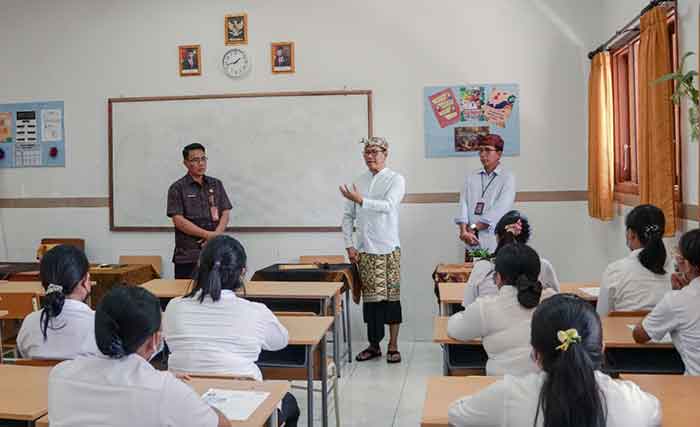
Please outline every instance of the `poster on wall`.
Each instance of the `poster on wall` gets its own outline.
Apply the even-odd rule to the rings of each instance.
[[[64,101],[51,101],[49,102],[39,102],[0,104],[0,168],[51,167],[65,167]]]
[[[466,84],[454,86],[433,86],[424,88],[424,121],[426,158],[478,156],[478,136],[490,133],[500,135],[504,141],[504,156],[516,156],[520,155],[519,93],[517,84]]]

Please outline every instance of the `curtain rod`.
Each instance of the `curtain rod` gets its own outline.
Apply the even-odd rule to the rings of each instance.
[[[613,36],[611,37],[597,48],[588,54],[588,58],[591,59],[597,54],[607,49],[608,46],[616,39],[622,35],[635,30],[635,28],[629,28],[632,26],[640,19],[640,17],[653,8],[659,5],[666,3],[675,3],[677,0],[652,0],[648,5],[644,7],[640,13],[619,30],[615,32]]]

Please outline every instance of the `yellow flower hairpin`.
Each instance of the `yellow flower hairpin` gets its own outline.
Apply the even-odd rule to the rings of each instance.
[[[562,344],[556,347],[556,350],[567,351],[570,345],[574,343],[577,343],[581,341],[581,337],[579,335],[577,330],[572,328],[565,331],[561,330],[557,332],[557,338]]]

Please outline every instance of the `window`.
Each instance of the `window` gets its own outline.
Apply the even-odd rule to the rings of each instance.
[[[638,60],[640,43],[639,32],[635,31],[615,44],[611,50],[611,59],[613,91],[615,188],[614,192],[635,195],[639,194],[637,145],[639,106]],[[680,110],[679,106],[674,106],[674,138],[676,159],[675,164],[675,180],[674,191],[676,200],[680,202]],[[676,16],[675,9],[671,9],[668,15],[668,30],[670,35],[671,49],[674,71],[678,68],[678,50],[676,31]]]

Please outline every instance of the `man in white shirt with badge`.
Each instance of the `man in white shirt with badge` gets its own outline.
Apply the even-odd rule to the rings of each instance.
[[[495,134],[487,134],[479,138],[479,150],[480,158],[483,168],[475,171],[467,176],[466,181],[460,193],[459,214],[455,221],[459,229],[459,239],[465,243],[465,259],[470,250],[485,249],[493,253],[497,245],[494,229],[500,218],[513,208],[515,197],[515,176],[500,164],[504,143],[501,137]]]
[[[357,264],[362,284],[363,318],[367,326],[369,346],[357,355],[356,361],[364,361],[381,357],[380,343],[385,335],[385,324],[389,325],[390,337],[387,353],[387,363],[398,363],[402,360],[398,348],[398,334],[402,317],[400,299],[400,270],[399,207],[405,193],[405,181],[402,175],[384,166],[388,155],[388,142],[382,137],[373,137],[369,139],[363,139],[364,149],[363,154],[368,170],[354,181],[352,187],[345,185],[340,187],[341,194],[346,198],[342,226],[347,253],[350,261]],[[353,240],[353,228],[357,229],[357,245]]]

